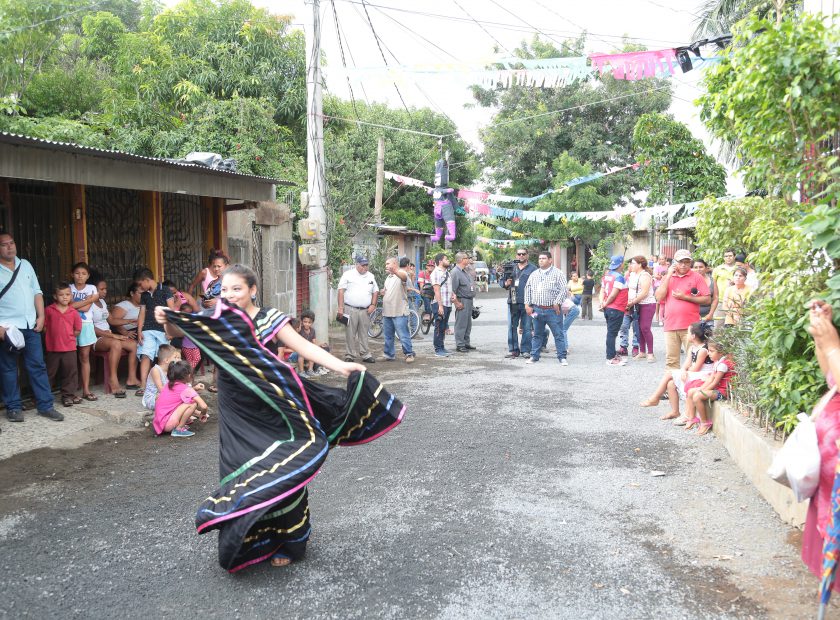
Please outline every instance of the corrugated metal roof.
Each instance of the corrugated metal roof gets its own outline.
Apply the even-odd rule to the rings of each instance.
[[[244,173],[210,168],[205,166],[163,158],[150,157],[121,151],[96,148],[72,143],[49,140],[5,132],[0,132],[0,144],[27,146],[36,146],[74,153],[87,154],[125,161],[142,163],[199,173],[250,179],[256,182],[287,186],[297,185],[290,181],[265,177]]]

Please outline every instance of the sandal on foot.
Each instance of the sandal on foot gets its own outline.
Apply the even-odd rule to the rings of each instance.
[[[699,427],[696,433],[697,436],[702,436],[708,433],[713,427],[713,423],[711,421],[705,422],[700,423]]]
[[[124,390],[119,390],[112,393],[115,398],[122,399],[126,398],[126,391]]]
[[[65,407],[69,407],[75,404],[74,398],[70,396],[63,396],[61,399],[62,405]]]
[[[91,393],[86,393],[82,395],[82,399],[83,398],[88,401],[97,401],[98,399],[99,398],[95,395]]]
[[[80,404],[83,402],[82,398],[81,398],[77,396],[73,396],[72,399],[73,404]]]
[[[142,389],[137,389],[134,394],[136,395],[134,396],[143,396],[144,394],[144,390]]]
[[[671,418],[666,419],[673,419],[672,424],[676,426],[683,426],[689,422],[688,418],[683,415],[673,415],[672,411]]]
[[[290,557],[280,555],[276,555],[271,558],[271,563],[272,567],[283,567],[288,565],[292,562]]]
[[[208,392],[215,393],[219,392],[218,391],[218,388],[213,384],[212,384],[207,387]]]
[[[694,428],[699,424],[701,423],[701,421],[699,417],[695,417],[692,419],[688,420],[685,426],[684,430],[688,431]]]
[[[681,417],[679,414],[672,411],[667,414],[660,416],[660,420],[671,420],[678,419]]]
[[[128,390],[135,390],[140,389],[141,386],[138,384],[126,384],[125,388]]]

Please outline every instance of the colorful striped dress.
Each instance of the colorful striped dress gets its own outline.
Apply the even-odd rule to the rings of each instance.
[[[310,531],[307,485],[318,472],[332,446],[366,443],[389,431],[401,421],[406,408],[367,372],[355,372],[349,376],[346,389],[334,388],[301,379],[292,367],[277,358],[269,345],[290,318],[274,309],[261,309],[253,320],[244,312],[221,301],[207,313],[189,314],[166,310],[169,322],[177,326],[219,367],[220,487],[201,504],[195,520],[198,533],[219,529],[219,565],[232,572],[276,556],[298,559],[304,554]]]

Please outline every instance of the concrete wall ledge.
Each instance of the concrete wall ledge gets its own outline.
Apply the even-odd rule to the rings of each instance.
[[[793,494],[789,488],[774,481],[766,473],[776,453],[782,447],[782,442],[767,436],[763,429],[756,427],[748,418],[739,414],[728,404],[716,403],[712,410],[713,430],[737,465],[745,474],[763,497],[773,508],[784,522],[801,529],[805,521],[808,502],[797,503]]]

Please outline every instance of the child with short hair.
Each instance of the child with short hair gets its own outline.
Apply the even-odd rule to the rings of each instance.
[[[167,382],[159,393],[155,406],[155,414],[153,424],[157,436],[169,431],[172,437],[189,437],[195,434],[188,426],[195,413],[199,414],[197,418],[202,424],[208,420],[208,406],[191,385],[193,374],[192,368],[188,361],[178,360],[171,363],[167,371]]]
[[[154,320],[154,311],[156,306],[165,306],[172,310],[176,310],[176,301],[170,289],[157,282],[153,273],[147,268],[143,268],[134,273],[134,280],[140,284],[143,291],[140,300],[141,307],[138,314],[137,329],[137,355],[140,362],[140,375],[141,385],[145,384],[153,361],[157,356],[159,347],[169,342],[162,327]],[[135,395],[144,395],[142,390],[138,390]]]
[[[297,362],[298,356],[294,350],[283,345],[279,345],[277,353],[278,358],[287,363],[294,364]],[[295,317],[290,318],[290,324],[296,332],[300,333],[301,320]]]
[[[154,411],[156,400],[165,383],[168,369],[171,363],[180,360],[180,352],[173,346],[166,344],[158,347],[158,355],[157,364],[149,371],[143,393],[142,403],[145,408]]]
[[[714,373],[706,379],[702,386],[689,389],[687,395],[687,405],[686,416],[690,418],[685,430],[698,427],[696,434],[700,436],[707,434],[711,429],[713,424],[707,415],[706,404],[707,400],[713,402],[728,398],[730,382],[735,375],[735,363],[718,342],[709,342],[709,354],[714,363]]]
[[[325,343],[318,343],[316,339],[316,335],[314,327],[315,315],[313,311],[307,309],[302,312],[301,317],[301,324],[299,332],[302,337],[317,346],[329,351],[329,346]],[[326,368],[320,367],[316,370],[314,362],[305,359],[298,355],[297,360],[298,375],[305,377],[309,377],[326,374],[329,372]]]
[[[45,308],[45,327],[46,367],[51,387],[60,369],[62,378],[61,389],[61,403],[66,407],[81,403],[82,399],[77,394],[78,384],[77,339],[82,330],[82,320],[77,310],[71,306],[72,296],[70,284],[66,282],[61,282],[56,285],[53,295],[55,302]]]

